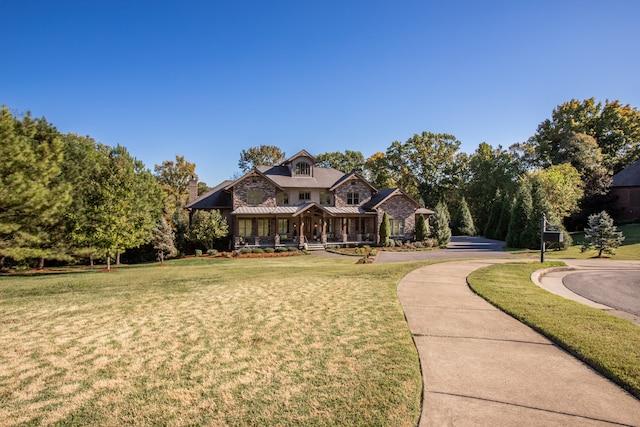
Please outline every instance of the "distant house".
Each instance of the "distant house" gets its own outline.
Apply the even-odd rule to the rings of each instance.
[[[325,246],[329,244],[364,243],[373,244],[379,242],[379,228],[385,211],[390,219],[392,239],[413,239],[417,215],[430,216],[434,212],[424,208],[412,198],[399,188],[378,190],[357,173],[344,173],[335,169],[316,166],[316,159],[304,149],[278,166],[258,166],[238,179],[223,182],[197,198],[197,181],[190,182],[190,202],[184,207],[192,212],[199,209],[218,209],[230,224],[231,241],[234,248],[245,245],[258,246],[303,245]]]
[[[616,195],[617,199],[614,206],[616,210],[612,216],[617,220],[632,220],[640,218],[640,159],[630,165],[626,168],[613,176],[611,188],[612,194]]]

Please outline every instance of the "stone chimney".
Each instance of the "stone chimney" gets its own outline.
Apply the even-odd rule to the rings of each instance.
[[[192,179],[189,181],[188,188],[189,194],[188,203],[190,203],[197,199],[198,195],[198,182],[196,179]]]

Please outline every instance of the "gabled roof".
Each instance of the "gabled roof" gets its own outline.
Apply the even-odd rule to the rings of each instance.
[[[353,179],[358,179],[364,183],[368,186],[374,191],[378,190],[374,187],[365,179],[360,175],[356,173],[353,172],[348,174],[343,174],[343,175],[340,179],[336,181],[332,187],[328,189],[332,191],[333,191],[340,186],[345,183]]]
[[[376,209],[386,201],[393,197],[398,195],[403,196],[410,200],[418,209],[423,209],[420,204],[407,194],[399,188],[390,188],[381,190],[374,194],[370,200],[364,206],[365,208],[372,209]],[[429,213],[423,211],[422,213]]]
[[[332,168],[328,168],[314,167],[314,172],[312,177],[301,177],[291,176],[290,169],[286,166],[257,166],[256,169],[261,172],[264,176],[269,178],[278,186],[283,189],[288,188],[330,188],[339,180],[344,176],[344,173]]]
[[[629,166],[613,176],[611,187],[627,187],[640,186],[640,160],[637,161],[629,165]]]
[[[282,187],[269,176],[268,176],[257,168],[255,168],[250,171],[238,179],[233,181],[225,187],[228,191],[234,186],[240,182],[244,180],[253,176],[258,176],[265,179],[270,182],[277,187],[282,190]]]
[[[186,205],[185,208],[204,209],[227,208],[232,206],[231,196],[225,189],[229,184],[235,181],[227,180],[220,184]]]
[[[316,161],[315,157],[310,154],[305,150],[300,151],[283,162],[282,165],[286,165],[290,163],[294,160],[299,157],[305,157],[309,158],[313,161],[314,165]]]

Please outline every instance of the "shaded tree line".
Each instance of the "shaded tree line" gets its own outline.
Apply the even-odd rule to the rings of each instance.
[[[104,258],[109,268],[112,257],[129,249],[136,248],[151,241],[153,228],[162,215],[165,196],[151,172],[122,146],[113,147],[98,143],[88,136],[80,136],[72,133],[62,134],[44,118],[33,118],[30,114],[14,115],[4,105],[0,110],[0,151],[3,161],[0,165],[0,268],[4,267],[7,260],[14,264],[31,264],[35,262],[41,269],[47,260],[69,262],[79,258]]]
[[[346,173],[359,173],[377,188],[401,187],[417,201],[433,209],[440,204],[439,212],[444,206],[449,213],[448,223],[454,234],[481,234],[488,237],[507,241],[509,246],[538,248],[539,244],[539,226],[542,213],[546,213],[551,225],[560,230],[585,228],[589,216],[603,210],[611,212],[614,201],[610,193],[611,179],[613,175],[640,158],[640,113],[636,108],[613,101],[598,102],[591,98],[582,101],[572,100],[556,107],[549,118],[539,124],[534,135],[527,140],[505,148],[482,142],[472,154],[460,152],[460,142],[453,135],[424,132],[412,136],[403,142],[393,141],[385,152],[378,152],[367,158],[357,151],[329,152],[316,155],[319,165],[332,167]],[[285,156],[277,147],[269,146],[260,156],[262,146],[253,148],[254,164],[244,151],[240,166],[249,168],[263,161],[278,164]],[[566,238],[564,245],[572,243]]]

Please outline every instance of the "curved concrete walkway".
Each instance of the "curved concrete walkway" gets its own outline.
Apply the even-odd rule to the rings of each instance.
[[[398,296],[402,305],[419,354],[424,383],[423,409],[419,426],[444,426],[489,425],[495,426],[526,425],[590,426],[615,425],[640,426],[640,401],[553,344],[543,336],[497,309],[472,292],[466,282],[467,275],[478,268],[511,260],[476,260],[441,263],[423,267],[412,272],[403,278],[398,287]]]

